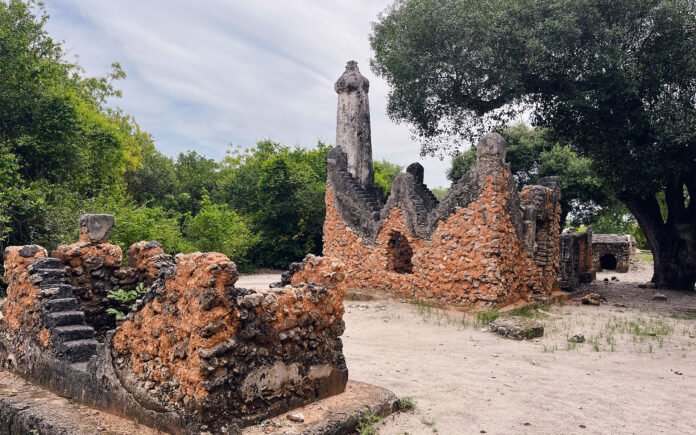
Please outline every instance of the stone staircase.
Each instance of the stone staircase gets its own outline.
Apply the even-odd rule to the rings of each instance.
[[[42,258],[33,262],[28,269],[31,275],[32,282],[40,288],[41,303],[44,325],[50,330],[53,349],[59,358],[64,359],[71,363],[82,363],[88,361],[96,352],[98,343],[94,338],[94,329],[86,325],[84,312],[79,310],[78,302],[73,293],[71,285],[65,283],[65,270],[61,267],[60,260],[53,258]]]
[[[381,205],[374,192],[367,191],[349,172],[341,170],[340,175],[344,182],[352,189],[355,194],[354,197],[360,198],[363,203],[365,209],[372,213],[374,219],[379,221],[379,214],[381,207]]]

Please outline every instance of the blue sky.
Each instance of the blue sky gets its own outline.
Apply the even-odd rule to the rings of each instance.
[[[46,5],[49,15],[48,30],[55,39],[62,40],[69,57],[79,56],[78,60],[89,75],[104,75],[114,61],[119,61],[129,77],[118,84],[124,95],[116,104],[135,116],[143,128],[154,135],[158,149],[170,156],[192,149],[214,158],[222,158],[230,143],[249,147],[261,139],[271,139],[287,145],[314,146],[318,140],[334,143],[336,99],[333,84],[343,71],[346,61],[354,59],[371,83],[370,96],[372,123],[373,156],[405,165],[418,160],[424,165],[426,182],[431,186],[449,186],[444,173],[450,162],[432,158],[419,158],[419,144],[411,139],[407,125],[397,125],[386,117],[387,84],[369,70],[370,48],[368,38],[372,22],[390,2],[379,0],[257,0],[251,1],[191,0],[47,0]]]

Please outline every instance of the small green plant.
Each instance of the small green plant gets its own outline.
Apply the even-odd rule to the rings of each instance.
[[[493,310],[491,311],[487,311],[477,312],[475,320],[477,325],[483,326],[489,324],[495,320],[500,317],[500,312]]]
[[[356,428],[359,435],[378,435],[378,431],[376,430],[375,425],[380,423],[384,420],[379,416],[373,412],[368,412],[361,416],[359,420]]]
[[[133,289],[126,290],[118,288],[111,290],[107,293],[107,298],[117,302],[122,310],[129,311],[132,307],[136,300],[147,292],[148,288],[141,282]],[[125,317],[125,312],[112,307],[107,309],[106,312],[113,315],[118,319]]]
[[[416,405],[415,401],[409,396],[407,396],[400,399],[399,398],[398,406],[400,410],[411,410],[415,409]]]

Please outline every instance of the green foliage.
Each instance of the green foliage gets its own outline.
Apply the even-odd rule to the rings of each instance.
[[[398,402],[398,409],[401,410],[411,410],[415,409],[416,405],[416,403],[411,396],[407,396],[406,397],[400,398]]]
[[[594,233],[603,234],[625,234],[632,235],[636,240],[639,247],[643,248],[647,248],[647,241],[635,218],[627,209],[623,204],[616,202],[607,207],[600,212],[597,217],[592,223],[592,228]]]
[[[211,195],[215,194],[217,175],[219,164],[214,160],[201,155],[194,151],[189,151],[185,153],[180,153],[174,164],[174,168],[176,183],[176,188],[175,192],[178,196],[179,200],[179,205],[184,208],[176,209],[181,213],[194,213],[198,211],[201,202],[206,195]],[[185,202],[180,199],[187,198]],[[166,166],[166,163],[162,162],[160,163]]]
[[[224,254],[234,261],[243,262],[251,248],[257,244],[259,240],[258,235],[252,233],[245,219],[230,209],[226,204],[213,204],[208,197],[204,197],[198,214],[189,220],[186,226],[186,238],[195,249],[204,252],[219,252]]]
[[[442,201],[449,193],[450,189],[449,188],[435,187],[430,189],[431,191],[437,199],[438,201]]]
[[[367,412],[361,416],[358,422],[356,430],[359,435],[378,435],[378,431],[374,426],[383,422],[383,418],[376,414],[372,412]]]
[[[260,238],[249,254],[250,261],[257,265],[284,268],[291,262],[300,260],[308,253],[320,254],[322,246],[322,231],[325,212],[324,197],[326,182],[326,156],[331,148],[320,142],[316,149],[289,148],[271,141],[261,141],[254,147],[243,151],[236,149],[230,152],[222,164],[218,186],[219,197],[233,209],[249,219],[250,227]]]
[[[487,325],[495,320],[500,317],[501,313],[495,310],[485,311],[477,312],[476,315],[475,321],[477,325]]]
[[[388,196],[391,191],[391,184],[396,176],[403,171],[403,166],[391,163],[384,159],[382,160],[373,162],[374,170],[374,178],[375,186],[381,190],[383,198],[384,197]]]
[[[144,295],[149,289],[141,282],[133,289],[126,290],[118,288],[108,291],[107,296],[108,299],[116,301],[120,305],[119,308],[128,312],[132,307],[137,299]],[[116,320],[125,317],[125,313],[122,311],[112,307],[106,310],[106,312],[116,316]]]

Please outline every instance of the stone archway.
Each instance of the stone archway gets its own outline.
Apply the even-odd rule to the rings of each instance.
[[[606,253],[600,257],[600,266],[602,270],[616,270],[618,261],[615,255],[610,253]]]
[[[393,231],[390,236],[387,246],[387,260],[388,270],[398,273],[405,274],[409,274],[413,273],[413,265],[412,263],[413,251],[406,237],[401,232]]]

